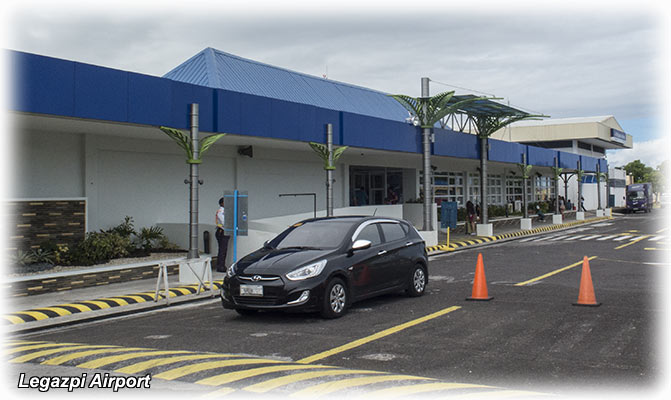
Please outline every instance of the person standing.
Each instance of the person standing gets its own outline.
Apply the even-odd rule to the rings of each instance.
[[[476,212],[475,208],[473,204],[469,199],[466,204],[467,218],[466,225],[467,223],[467,234],[471,235],[475,235],[475,224]]]
[[[218,245],[218,251],[216,269],[217,272],[226,272],[226,259],[229,237],[225,235],[224,226],[225,221],[225,217],[224,198],[223,197],[219,199],[219,207],[216,213],[215,220],[216,228],[217,226],[215,235]]]

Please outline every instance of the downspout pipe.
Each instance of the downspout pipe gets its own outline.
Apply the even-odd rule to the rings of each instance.
[[[189,230],[189,242],[188,259],[199,258],[198,241],[198,219],[199,197],[199,163],[190,163],[190,190],[189,213],[190,217]],[[192,148],[193,160],[199,160],[199,107],[198,103],[192,103],[190,109],[190,131]]]

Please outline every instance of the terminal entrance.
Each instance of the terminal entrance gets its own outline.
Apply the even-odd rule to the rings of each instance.
[[[356,206],[394,204],[402,203],[403,199],[403,175],[401,169],[378,167],[350,166],[350,206]]]

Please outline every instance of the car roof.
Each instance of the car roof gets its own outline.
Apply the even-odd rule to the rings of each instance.
[[[399,219],[385,216],[347,215],[345,216],[322,217],[307,219],[300,222],[302,223],[319,222],[326,221],[351,222],[352,224],[357,223],[363,222],[369,220],[374,220],[378,219],[383,220],[391,220],[399,222],[401,221]]]

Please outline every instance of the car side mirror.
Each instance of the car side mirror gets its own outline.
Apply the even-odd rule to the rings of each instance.
[[[368,240],[360,239],[354,242],[351,249],[353,251],[361,250],[370,248],[372,243]]]

